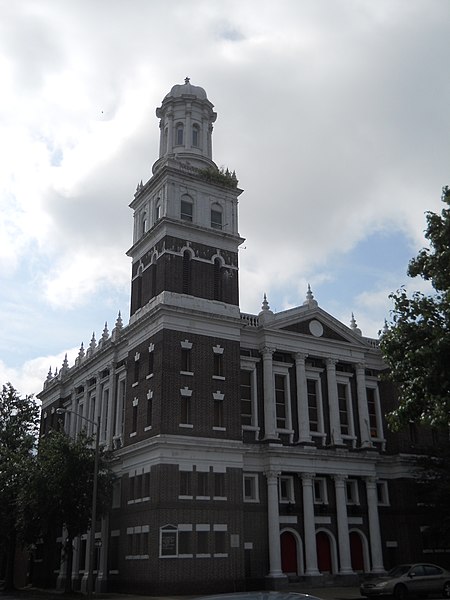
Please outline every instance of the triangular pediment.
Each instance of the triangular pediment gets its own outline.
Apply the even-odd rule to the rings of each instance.
[[[331,340],[336,342],[361,345],[366,346],[367,343],[361,335],[359,331],[345,325],[330,314],[317,306],[313,307],[301,306],[278,313],[273,314],[272,318],[265,320],[264,327],[272,330],[285,331],[291,333],[318,339]]]

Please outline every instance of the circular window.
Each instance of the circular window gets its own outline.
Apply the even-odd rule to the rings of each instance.
[[[322,325],[319,321],[315,320],[311,320],[309,324],[309,329],[312,335],[316,337],[321,337],[323,334],[323,327]]]

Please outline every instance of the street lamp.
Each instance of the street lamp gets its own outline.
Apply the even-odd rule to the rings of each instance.
[[[63,408],[57,408],[55,413],[60,414],[71,413],[84,420],[92,424],[96,429],[96,435],[94,462],[93,485],[92,497],[91,520],[91,525],[89,537],[89,555],[87,587],[87,594],[89,599],[92,598],[93,590],[93,577],[95,550],[95,527],[96,521],[97,499],[98,477],[99,449],[100,419],[99,415],[96,422],[72,410]]]

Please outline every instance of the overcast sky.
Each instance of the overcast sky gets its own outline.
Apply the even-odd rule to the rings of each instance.
[[[318,304],[348,326],[352,312],[364,335],[376,337],[390,311],[389,293],[405,283],[411,289],[422,287],[421,282],[406,278],[407,261],[424,245],[425,211],[441,212],[441,187],[450,183],[450,1],[444,0],[77,0],[0,0],[0,384],[9,381],[23,394],[39,392],[50,367],[60,367],[66,351],[71,365],[82,341],[88,345],[93,331],[99,340],[106,320],[111,331],[120,309],[125,323],[129,321],[130,259],[124,254],[132,242],[132,213],[129,205],[139,180],[147,181],[158,155],[159,131],[155,110],[171,87],[189,76],[192,84],[204,87],[218,114],[213,137],[213,158],[218,165],[234,169],[244,192],[240,198],[240,234],[247,239],[240,253],[241,311],[258,314],[264,292],[274,312],[303,303],[309,282]]]

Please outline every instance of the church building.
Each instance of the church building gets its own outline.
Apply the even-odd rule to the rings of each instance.
[[[127,254],[131,259],[131,311],[127,326],[120,316],[110,334],[106,326],[98,343],[94,335],[88,348],[82,347],[73,367],[65,360],[58,374],[50,372],[39,397],[42,402],[41,436],[59,424],[73,437],[84,428],[113,453],[113,469],[117,477],[109,515],[95,524],[95,590],[160,594],[191,594],[252,589],[285,589],[296,584],[317,586],[327,582],[357,582],[359,576],[380,574],[397,563],[424,557],[419,510],[411,492],[411,458],[419,433],[390,434],[383,415],[395,405],[393,389],[383,377],[384,367],[377,340],[364,337],[353,319],[348,327],[322,309],[308,287],[300,307],[273,313],[265,295],[258,315],[239,311],[239,248],[243,241],[238,229],[238,200],[242,192],[234,172],[217,168],[212,156],[212,131],[217,115],[204,89],[186,81],[173,87],[156,110],[160,129],[159,154],[148,182],[139,184],[130,205],[134,220],[133,242]],[[36,581],[59,586],[70,576],[76,589],[85,589],[90,557],[88,533],[75,541],[72,573],[67,572],[58,537],[53,553],[37,551],[33,570]],[[98,431],[91,425],[99,420]]]

